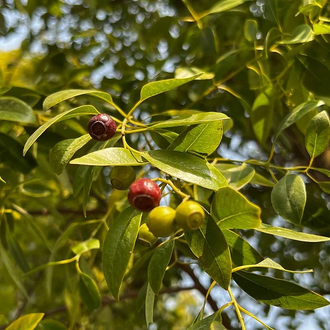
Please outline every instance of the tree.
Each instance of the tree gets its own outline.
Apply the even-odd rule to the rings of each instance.
[[[327,252],[329,244],[329,116],[329,7],[326,1],[275,0],[265,1],[109,1],[41,1],[2,1],[0,9],[0,28],[4,41],[24,39],[19,49],[9,50],[2,47],[0,66],[0,253],[0,314],[2,329],[28,329],[145,329],[155,321],[155,329],[272,329],[297,329],[304,321],[314,319],[313,329],[327,329],[328,321],[323,314],[330,302],[324,297],[329,293]],[[122,171],[133,167],[137,178],[151,178],[162,190],[161,204],[176,209],[186,201],[194,200],[205,213],[203,225],[194,230],[175,228],[167,238],[159,237],[149,244],[150,232],[138,236],[141,225],[148,222],[148,212],[142,212],[129,205],[126,190],[116,190],[108,175],[114,166],[119,170],[111,178],[121,178]],[[117,124],[116,133],[107,141],[95,141],[88,133],[88,120],[101,112],[110,115]]]

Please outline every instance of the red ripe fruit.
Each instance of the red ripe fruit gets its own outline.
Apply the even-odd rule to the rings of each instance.
[[[116,132],[116,124],[112,118],[107,114],[99,114],[94,116],[89,120],[88,127],[88,131],[91,137],[96,140],[100,141],[104,141],[108,140],[113,137]]]
[[[154,182],[146,178],[141,178],[143,179],[136,180],[130,187],[128,194],[128,199],[130,204],[135,208],[140,211],[147,212],[158,206],[161,198],[161,191],[158,185]]]

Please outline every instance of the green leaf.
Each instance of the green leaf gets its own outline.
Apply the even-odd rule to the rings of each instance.
[[[251,268],[269,268],[278,270],[286,272],[295,273],[309,273],[314,271],[311,269],[306,270],[302,271],[297,271],[289,270],[284,268],[278,263],[268,258],[267,258],[256,264],[253,264],[241,266],[235,271],[239,270]]]
[[[36,123],[36,118],[31,107],[24,102],[16,98],[12,97],[0,97],[0,120],[12,121],[16,122],[25,123]]]
[[[186,152],[205,155],[206,156],[212,154],[216,150],[220,143],[222,138],[223,132],[223,127],[221,121],[216,121],[205,124],[201,124],[196,126],[192,126],[183,131],[172,143],[167,149],[172,150]]]
[[[253,229],[259,227],[261,224],[261,209],[257,206],[246,199],[246,197],[234,189],[230,187],[224,187],[217,191],[212,202],[211,209],[211,213],[216,220],[218,224],[221,229],[229,229],[233,228],[238,229]]]
[[[229,176],[227,180],[229,184],[229,186],[237,190],[239,190],[247,184],[254,178],[255,174],[255,170],[250,166],[246,166],[244,162],[241,166],[238,166],[230,169],[226,172],[230,175]]]
[[[316,108],[323,105],[325,103],[322,101],[308,101],[299,105],[292,110],[292,112],[287,115],[281,123],[275,135],[274,140],[274,145],[281,132],[290,126],[295,123],[305,115]]]
[[[177,118],[171,119],[154,124],[148,127],[148,130],[157,130],[160,128],[166,128],[173,127],[186,126],[200,124],[210,122],[226,120],[232,120],[224,114],[223,113],[211,112],[196,112],[189,115],[184,115],[180,116]]]
[[[202,74],[195,79],[197,80],[206,80],[213,79],[214,77],[214,73],[211,73],[205,72],[199,68],[195,67],[178,67],[175,71],[175,78],[177,79],[188,78],[192,76],[193,75]]]
[[[44,313],[31,313],[20,317],[9,325],[5,330],[34,330],[45,315]]]
[[[76,139],[70,139],[64,140],[56,144],[52,149],[50,153],[50,164],[54,170],[56,174],[60,175],[63,171],[75,153],[85,145],[92,139],[88,133]]]
[[[272,119],[274,110],[275,102],[275,98],[276,92],[275,94],[274,88],[268,88],[267,90],[259,94],[253,104],[251,114],[251,120],[253,127],[254,132],[257,138],[261,144],[265,144],[269,136],[273,123]]]
[[[39,330],[67,330],[67,327],[63,324],[55,320],[51,319],[48,319],[41,321],[38,325],[36,329]]]
[[[84,305],[90,310],[93,310],[98,308],[101,304],[101,296],[98,288],[95,282],[91,277],[86,274],[82,272],[79,275],[79,290],[80,296]]]
[[[156,248],[149,263],[148,270],[148,281],[150,286],[155,294],[158,294],[165,274],[166,268],[168,265],[172,255],[174,247],[174,240],[171,240]]]
[[[160,129],[156,131],[149,131],[149,133],[156,145],[162,149],[167,149],[170,145],[179,135],[179,134],[168,130],[162,129]]]
[[[84,253],[93,249],[100,249],[100,242],[98,239],[92,238],[82,242],[81,242],[77,244],[72,247],[72,250],[76,255]]]
[[[291,44],[306,43],[314,40],[314,35],[313,31],[309,25],[305,24],[296,27],[292,33],[291,37],[278,42],[280,44],[284,44],[286,45]]]
[[[271,195],[271,201],[274,209],[278,215],[291,222],[297,225],[300,225],[302,219],[307,197],[306,196],[306,188],[303,179],[298,175],[290,174],[285,176],[276,184],[272,190]]]
[[[30,154],[25,158],[22,157],[22,151],[23,147],[18,141],[11,137],[0,132],[0,142],[1,158],[1,162],[8,166],[8,167],[18,171],[27,175],[37,164],[34,158]]]
[[[237,268],[237,266],[254,264],[261,262],[263,260],[263,256],[257,251],[245,240],[238,234],[232,231],[228,230],[222,230],[223,233],[228,245],[231,249],[231,254],[233,263]]]
[[[6,184],[6,182],[0,175],[0,181]]]
[[[94,90],[78,90],[72,89],[74,90],[68,90],[62,91],[52,94],[46,98],[43,104],[44,111],[45,110],[47,110],[63,101],[67,100],[74,97],[88,94],[88,95],[99,98],[113,105],[113,101],[111,95],[107,93]]]
[[[224,235],[211,216],[207,216],[207,220],[199,230],[189,231],[185,231],[185,236],[189,246],[193,253],[199,258],[206,273],[210,275],[221,287],[227,290],[231,279],[231,270],[232,266],[230,252],[226,241]]]
[[[306,148],[312,159],[313,158],[321,154],[327,147],[329,142],[330,136],[330,123],[328,115],[326,111],[323,111],[318,114],[312,118],[308,125],[305,138],[305,142]]]
[[[212,323],[217,320],[219,319],[219,312],[215,312],[207,317],[195,323],[188,328],[188,330],[208,330],[212,329],[213,330],[213,328],[211,328]],[[217,328],[217,330],[225,330],[225,328],[223,327],[221,328]]]
[[[255,172],[253,177],[250,182],[252,184],[256,184],[261,186],[270,187],[274,187],[275,183],[269,179],[260,174],[256,172]]]
[[[141,161],[136,159],[137,153],[133,156],[132,152],[127,149],[121,148],[114,148],[112,147],[92,152],[81,157],[70,161],[70,164],[88,165],[97,166],[137,166],[146,165]]]
[[[226,181],[222,174],[213,166],[206,162],[205,160],[193,155],[177,151],[163,150],[155,150],[142,153],[142,156],[148,160],[153,165],[162,171],[177,178],[190,182],[211,190],[217,190],[227,185]]]
[[[330,95],[329,84],[330,86],[330,72],[329,68],[319,61],[313,58],[306,56],[299,55],[298,59],[303,67],[302,72],[302,76],[300,78],[304,86],[308,91],[320,96],[325,96],[329,97]]]
[[[61,121],[79,116],[91,115],[95,115],[99,113],[97,109],[94,107],[90,105],[86,105],[71,109],[56,116],[51,119],[46,123],[37,129],[29,138],[24,146],[23,155],[25,155],[34,142],[38,139],[40,135],[44,133],[49,127],[56,123]]]
[[[190,77],[181,79],[170,79],[152,82],[145,85],[143,87],[141,91],[140,98],[140,102],[141,102],[151,97],[168,91],[176,88],[182,85],[194,80],[200,76],[201,76],[201,73],[197,74]]]
[[[119,214],[115,220],[112,227],[110,227],[104,242],[103,251],[103,269],[105,278],[111,294],[117,299],[119,299],[119,295],[124,276],[136,241],[141,220],[142,213],[130,207]]]
[[[314,292],[304,288],[292,282],[267,276],[250,273],[243,271],[233,274],[234,279],[243,290],[255,299],[265,304],[272,305],[291,310],[312,310],[329,305],[329,303],[325,298]]]
[[[152,289],[149,283],[148,283],[146,292],[145,309],[145,314],[147,327],[149,327],[150,324],[153,323],[153,314],[154,306],[155,294]]]
[[[313,24],[313,26],[314,34],[317,35],[330,34],[330,24]]]
[[[219,13],[223,12],[228,11],[250,0],[221,0],[219,1],[209,9],[200,12],[195,14],[195,18],[198,20],[208,15],[213,14]]]
[[[270,225],[266,224],[262,224],[261,226],[255,229],[256,230],[263,233],[290,239],[303,242],[321,242],[330,241],[330,238],[328,237],[316,235],[300,232],[298,232],[288,229],[278,227],[274,227]]]
[[[248,19],[247,19],[244,24],[244,35],[246,39],[250,42],[255,42],[257,38],[258,27],[258,23],[256,20]]]

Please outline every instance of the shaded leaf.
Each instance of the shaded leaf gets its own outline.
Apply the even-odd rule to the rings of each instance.
[[[258,23],[256,20],[248,19],[247,19],[244,24],[244,35],[247,40],[251,42],[255,42],[257,38],[258,27]]]
[[[95,282],[91,277],[86,274],[82,272],[79,275],[79,290],[80,296],[84,305],[90,310],[93,310],[98,308],[101,304],[101,296],[98,288]]]
[[[246,199],[246,197],[234,189],[229,187],[225,187],[218,190],[215,195],[211,207],[211,213],[216,220],[218,224],[221,229],[229,229],[233,228],[240,229],[251,229],[259,227],[261,224],[261,209],[257,206]]]
[[[103,269],[105,278],[111,294],[117,299],[119,299],[120,290],[123,280],[135,243],[137,237],[142,215],[142,213],[129,207],[117,216],[109,230],[105,239],[103,250]]]
[[[39,330],[67,330],[67,327],[63,324],[55,320],[51,319],[46,319],[48,320],[44,320],[39,323],[36,329]]]
[[[276,184],[272,190],[271,195],[271,201],[274,209],[278,215],[291,222],[300,226],[307,198],[305,184],[301,177],[294,174],[290,174],[285,176]]]
[[[304,288],[292,282],[267,276],[250,273],[243,271],[241,271],[233,274],[233,278],[242,289],[255,299],[265,304],[272,305],[291,310],[312,310],[329,305],[329,302],[324,298],[318,294],[310,290]]]
[[[31,107],[27,104],[19,99],[12,97],[0,97],[0,120],[12,121],[16,122],[25,123],[36,123],[36,118]]]
[[[241,166],[238,166],[230,169],[226,172],[230,175],[228,179],[229,186],[237,190],[239,190],[247,184],[255,177],[255,173],[254,169],[250,166],[246,166],[244,162]]]
[[[145,305],[145,313],[147,328],[152,322],[153,324],[153,312],[154,306],[155,294],[152,289],[149,283],[148,283],[147,287]]]

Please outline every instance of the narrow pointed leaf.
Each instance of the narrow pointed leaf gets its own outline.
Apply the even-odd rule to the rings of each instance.
[[[137,237],[142,215],[142,213],[129,207],[117,216],[113,223],[113,226],[109,228],[103,247],[103,269],[105,278],[109,288],[110,293],[117,299],[119,299],[120,290],[123,280],[135,243]]]
[[[57,175],[61,174],[75,153],[85,145],[92,139],[88,133],[76,139],[70,139],[64,140],[56,144],[52,149],[50,153],[50,164],[54,170]]]
[[[291,37],[278,42],[280,44],[291,44],[306,43],[314,40],[314,35],[313,31],[309,25],[305,24],[296,27],[292,33]]]
[[[295,224],[300,225],[302,219],[307,197],[305,184],[301,177],[294,174],[290,174],[283,177],[274,187],[271,193],[271,201],[274,209],[278,215],[291,222]]]
[[[145,314],[147,327],[149,327],[150,324],[153,323],[153,314],[154,306],[155,294],[152,289],[149,283],[148,283],[146,292],[145,309]]]
[[[179,178],[188,182],[193,183],[208,189],[217,190],[227,185],[226,181],[222,174],[213,166],[199,157],[189,154],[183,152],[166,150],[155,150],[142,153],[142,156],[146,159],[153,165],[164,172],[177,178]]]
[[[142,91],[141,89],[140,101],[142,101],[153,96],[163,93],[176,88],[182,85],[194,80],[199,77],[202,73],[186,78],[178,79],[170,79],[158,81],[155,81],[147,84],[143,86]]]
[[[277,227],[274,227],[270,225],[266,224],[262,224],[261,226],[255,229],[256,230],[263,233],[281,237],[290,239],[303,242],[323,242],[330,241],[330,237],[315,235],[301,232],[297,232],[289,229]]]
[[[292,282],[286,280],[250,273],[243,271],[233,274],[233,278],[243,290],[255,299],[265,304],[272,305],[291,310],[312,310],[329,305],[328,300],[313,291],[306,289]]]
[[[86,274],[82,272],[82,273],[79,274],[79,290],[80,296],[84,305],[88,308],[86,309],[92,310],[97,309],[101,304],[101,296],[98,288],[95,282],[91,277]]]
[[[95,115],[99,113],[97,109],[94,107],[90,105],[85,105],[72,109],[71,109],[56,116],[51,119],[43,125],[36,130],[29,138],[24,146],[23,155],[25,155],[32,145],[39,137],[42,134],[51,126],[56,123],[61,121],[79,116],[91,115]]]
[[[101,99],[111,104],[113,103],[113,101],[111,95],[107,93],[94,90],[64,90],[66,91],[62,91],[52,94],[46,98],[43,104],[44,111],[45,110],[47,110],[63,101],[67,100],[74,97],[88,94],[88,95],[96,97]]]
[[[10,324],[5,330],[34,330],[45,315],[44,313],[30,313],[32,314],[27,314],[23,316],[22,316]]]
[[[148,281],[150,286],[155,294],[158,294],[161,287],[161,284],[165,274],[166,268],[168,265],[171,258],[174,247],[174,240],[172,240],[155,249],[153,254],[148,267]]]
[[[326,111],[323,111],[318,114],[312,118],[308,125],[305,138],[305,142],[306,148],[311,157],[315,157],[321,154],[327,147],[329,142],[330,136],[330,123],[328,115]]]
[[[246,199],[246,197],[234,189],[230,187],[224,187],[217,191],[212,202],[211,209],[211,213],[216,220],[218,224],[221,229],[229,229],[233,228],[240,229],[251,229],[259,227],[261,224],[261,209],[257,206]]]

